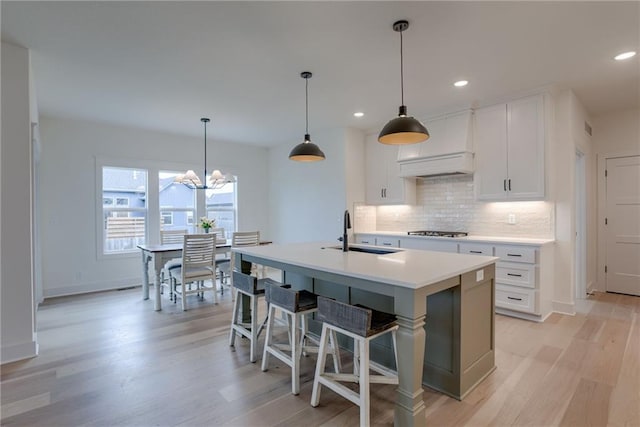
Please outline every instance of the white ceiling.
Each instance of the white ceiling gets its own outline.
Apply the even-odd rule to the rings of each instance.
[[[304,80],[298,75],[305,70],[314,72],[309,84],[310,133],[345,125],[373,131],[395,116],[400,103],[399,36],[390,26],[398,19],[409,19],[410,27],[404,34],[405,74],[405,102],[411,114],[420,118],[477,105],[486,104],[552,84],[572,88],[592,115],[630,108],[640,108],[640,62],[638,57],[620,63],[611,57],[625,50],[640,50],[640,2],[295,2],[54,2],[2,2],[2,39],[31,49],[40,115],[80,118],[196,136],[202,136],[201,116],[211,117],[210,137],[264,146],[300,142],[304,133]],[[471,81],[464,89],[453,88],[452,83],[462,78]],[[359,120],[351,113],[360,110],[367,114]]]

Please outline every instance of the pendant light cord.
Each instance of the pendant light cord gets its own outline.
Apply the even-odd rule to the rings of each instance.
[[[305,87],[306,85],[305,91],[306,97],[305,95],[306,113],[306,123],[305,134],[306,134],[310,133],[308,131],[308,77],[305,77]]]
[[[404,105],[404,101],[403,80],[403,34],[402,36],[403,31],[399,31],[400,33],[400,48],[401,46],[400,52],[400,56],[401,62],[400,60],[401,78],[401,105]]]

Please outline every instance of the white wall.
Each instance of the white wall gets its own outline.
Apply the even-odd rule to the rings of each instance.
[[[0,156],[1,161],[0,176],[1,197],[0,214],[0,269],[1,323],[0,360],[3,363],[37,355],[37,344],[35,332],[33,301],[33,282],[32,265],[33,261],[32,240],[32,172],[29,83],[29,50],[8,44],[2,42],[1,63],[1,123],[2,121]]]
[[[311,138],[323,151],[326,157],[324,161],[305,163],[289,160],[288,156],[290,151],[299,141],[282,144],[271,149],[269,153],[269,168],[271,172],[270,194],[271,230],[274,240],[278,243],[309,241],[337,242],[337,238],[342,235],[343,212],[346,208],[352,211],[354,199],[363,198],[364,190],[363,136],[356,131],[344,129],[333,129],[314,133]]]
[[[140,256],[137,252],[127,257],[99,258],[97,253],[96,172],[96,158],[133,160],[145,165],[173,170],[192,168],[197,171],[202,170],[203,138],[161,133],[138,129],[117,127],[93,122],[43,117],[40,124],[42,146],[39,202],[41,227],[43,288],[45,297],[137,285],[141,283]],[[238,230],[262,230],[265,238],[270,238],[268,227],[269,223],[267,184],[269,178],[266,149],[236,144],[228,144],[208,138],[208,168],[216,167],[238,176]],[[193,126],[200,127],[199,120],[195,117]]]
[[[621,155],[640,155],[640,109],[624,110],[596,117],[593,122],[593,136],[594,148],[597,158],[597,166],[598,204],[597,209],[598,213],[597,220],[598,235],[597,262],[597,282],[596,289],[605,292],[605,284],[604,265],[606,260],[605,251],[604,219],[605,215],[605,188],[604,169],[607,157]]]
[[[555,281],[555,289],[553,307],[556,312],[574,313],[576,279],[575,274],[576,197],[575,166],[577,149],[584,153],[587,167],[587,174],[593,173],[593,152],[591,140],[584,130],[584,122],[590,120],[587,112],[572,90],[565,90],[555,95],[554,110],[554,136],[551,146],[551,153],[553,157],[553,169],[550,183],[556,208]],[[587,211],[587,224],[591,224],[591,228],[587,227],[587,259],[594,257],[595,241],[593,211]],[[587,175],[586,190],[587,194],[595,192],[593,176]],[[595,273],[593,267],[587,269],[587,283],[593,283]],[[588,198],[586,207],[593,206],[593,201]]]

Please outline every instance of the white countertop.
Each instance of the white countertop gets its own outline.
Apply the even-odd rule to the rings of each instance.
[[[555,239],[535,238],[511,237],[483,236],[473,235],[462,237],[446,237],[424,236],[408,235],[407,232],[399,232],[378,231],[374,232],[358,232],[353,234],[368,235],[374,235],[393,236],[405,238],[426,239],[445,241],[468,242],[501,243],[505,243],[525,245],[543,245],[555,242]]]
[[[233,248],[235,252],[257,256],[277,262],[368,280],[416,289],[492,264],[500,258],[495,257],[406,249],[397,249],[397,252],[381,255],[349,251],[343,253],[341,249],[332,249],[336,243],[310,242],[312,243],[276,244],[254,247]]]

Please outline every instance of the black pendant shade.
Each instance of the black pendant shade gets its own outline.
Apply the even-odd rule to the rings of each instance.
[[[402,32],[408,29],[409,25],[408,21],[403,20],[393,23],[393,30],[400,33],[401,81],[401,100],[402,104],[399,108],[399,112],[398,117],[391,120],[385,125],[379,134],[378,139],[380,143],[391,145],[401,145],[412,144],[422,142],[429,138],[429,134],[426,128],[421,122],[414,118],[407,115],[407,108],[404,104],[403,61],[403,55]]]
[[[429,134],[425,126],[415,118],[406,116],[406,106],[401,106],[399,116],[391,120],[384,126],[379,135],[378,139],[380,143],[391,145],[400,145],[417,143],[422,142],[429,138]]]
[[[325,156],[318,146],[310,141],[310,135],[306,134],[303,142],[295,146],[290,152],[289,157],[292,160],[304,162],[309,162],[323,160],[325,159]]]
[[[312,77],[312,73],[307,71],[301,73],[301,77],[305,79],[306,91],[306,99],[305,103],[306,107],[306,131],[303,142],[295,146],[291,151],[289,155],[289,159],[302,162],[311,162],[324,160],[325,156],[321,149],[315,144],[311,142],[310,134],[308,132],[308,79]]]

